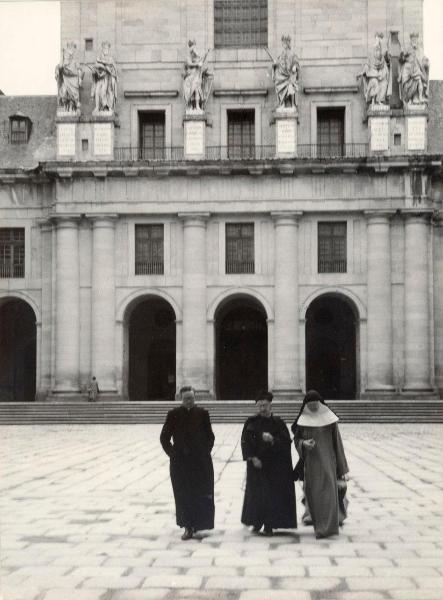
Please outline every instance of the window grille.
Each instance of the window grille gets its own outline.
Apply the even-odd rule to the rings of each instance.
[[[317,154],[319,158],[339,157],[344,156],[344,108],[319,108],[317,111]]]
[[[228,124],[228,157],[236,159],[255,158],[255,110],[227,110]]]
[[[140,152],[140,159],[163,159],[165,156],[165,113],[162,111],[154,111],[150,112],[139,112]]]
[[[215,48],[241,48],[262,47],[267,46],[268,15],[267,0],[215,0],[214,5],[214,40]]]
[[[226,249],[225,270],[227,274],[244,273],[255,273],[254,250],[254,223],[232,223],[226,225]]]
[[[138,275],[164,274],[164,228],[163,224],[135,225],[135,274]]]
[[[347,226],[346,222],[324,222],[318,224],[318,273],[347,273]]]
[[[0,278],[24,278],[25,274],[25,232],[24,228],[0,228]]]
[[[28,142],[29,134],[29,120],[25,117],[10,117],[10,140],[11,144],[24,144]]]

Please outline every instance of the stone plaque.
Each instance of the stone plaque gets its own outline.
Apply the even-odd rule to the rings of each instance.
[[[76,152],[76,123],[57,123],[57,148],[59,156],[75,156]]]
[[[389,118],[370,118],[370,145],[371,151],[384,151],[389,150]]]
[[[426,116],[418,116],[416,117],[407,117],[407,146],[408,150],[425,150],[426,142]]]
[[[295,155],[297,147],[297,143],[296,126],[297,126],[296,119],[276,119],[277,133],[277,154],[290,154]]]
[[[94,123],[93,129],[94,141],[94,155],[99,156],[109,156],[113,154],[112,145],[112,123]]]
[[[188,121],[185,121],[184,131],[185,137],[185,156],[204,156],[205,152],[205,127],[206,125],[205,121],[197,121],[192,120]]]

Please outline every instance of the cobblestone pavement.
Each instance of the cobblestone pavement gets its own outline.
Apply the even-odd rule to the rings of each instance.
[[[160,425],[116,426],[45,426],[0,428],[1,482],[1,587],[4,600],[248,600],[441,600],[443,596],[443,425],[342,425],[341,429],[351,470],[349,517],[339,537],[315,541],[312,528],[300,525],[299,529],[269,538],[252,536],[239,522],[245,469],[239,446],[240,425],[215,425],[216,445],[213,454],[216,477],[216,529],[203,539],[182,542],[175,522],[167,459],[158,442]],[[297,484],[298,504],[301,494]]]

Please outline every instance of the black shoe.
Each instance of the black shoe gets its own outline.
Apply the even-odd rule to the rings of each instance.
[[[185,530],[181,538],[184,541],[186,541],[192,538],[193,536],[193,529],[191,528],[185,528]]]
[[[268,536],[273,536],[273,531],[272,527],[265,525],[263,535]]]
[[[255,527],[254,525],[251,531],[255,534],[259,534],[262,526],[260,525],[256,525]]]

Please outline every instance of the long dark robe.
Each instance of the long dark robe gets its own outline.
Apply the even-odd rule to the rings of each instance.
[[[337,423],[321,427],[309,427],[299,426],[294,423],[292,429],[296,448],[300,456],[304,461],[304,489],[315,532],[317,538],[327,537],[339,533],[339,525],[340,517],[337,479],[342,477],[349,471],[345,455],[342,441]],[[312,437],[316,443],[314,449],[308,450],[303,446],[303,441]]]
[[[211,453],[214,443],[214,436],[211,426],[209,414],[205,409],[195,406],[189,410],[181,406],[168,412],[166,420],[161,432],[160,441],[164,450],[170,458],[170,473],[176,508],[176,520],[178,527],[191,527],[195,530],[201,530],[214,529],[214,474]]]
[[[264,524],[273,528],[297,528],[294,480],[293,479],[291,449],[291,439],[286,425],[282,419],[273,415],[267,418],[257,415],[247,419],[243,429],[241,441],[243,457],[247,462],[246,486],[241,520],[243,524],[259,527]],[[274,436],[274,443],[264,442],[262,438],[262,432],[268,432]],[[262,469],[254,467],[250,458],[255,456],[262,461]]]

